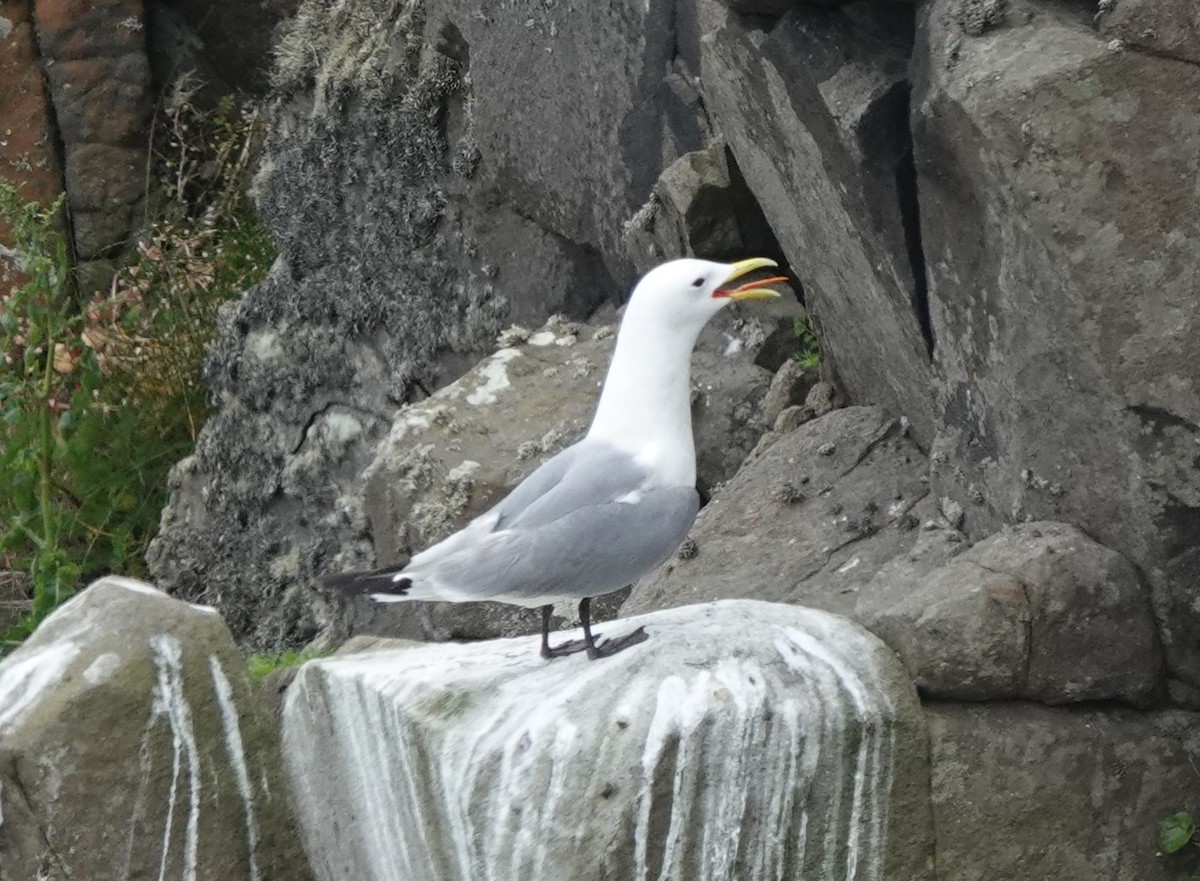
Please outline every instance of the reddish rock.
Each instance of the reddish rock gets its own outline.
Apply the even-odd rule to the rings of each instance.
[[[145,46],[144,10],[142,0],[39,0],[35,15],[39,44],[64,152],[65,176],[76,250],[81,260],[98,256],[127,240],[132,232],[144,190],[149,117],[151,110],[150,73]]]
[[[61,173],[54,147],[46,88],[38,67],[29,0],[0,0],[0,81],[4,86],[0,91],[0,180],[20,186],[26,199],[49,205],[61,191]],[[0,296],[18,279],[14,267],[6,258],[0,257]],[[11,242],[11,229],[0,219],[0,242]]]

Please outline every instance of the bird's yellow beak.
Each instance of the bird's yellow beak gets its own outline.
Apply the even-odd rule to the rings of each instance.
[[[787,277],[779,276],[750,282],[734,289],[718,288],[713,294],[713,298],[728,298],[733,301],[752,299],[776,298],[781,296],[778,292],[765,287],[764,285],[787,281]],[[778,266],[775,261],[765,258],[751,258],[733,263],[733,272],[724,280],[727,284],[755,270]]]

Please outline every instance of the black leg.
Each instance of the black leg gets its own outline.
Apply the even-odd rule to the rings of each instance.
[[[555,647],[549,645],[550,624],[553,611],[553,605],[543,605],[542,610],[542,639],[540,653],[542,657],[547,659],[564,656],[582,651],[589,647],[586,642],[578,640],[572,640]]]
[[[643,642],[649,638],[643,626],[638,628],[626,636],[619,639],[609,639],[597,644],[591,630],[590,621],[590,598],[585,598],[580,602],[579,614],[584,633],[588,656],[592,660],[602,657],[611,656],[629,647]]]

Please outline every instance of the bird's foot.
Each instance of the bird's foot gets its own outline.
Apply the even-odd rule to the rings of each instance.
[[[603,657],[610,657],[627,648],[645,641],[649,638],[644,627],[639,627],[629,634],[619,639],[608,639],[587,647],[588,657],[593,660]]]
[[[589,647],[585,640],[569,640],[557,646],[551,646],[546,643],[543,644],[539,654],[544,658],[549,659],[571,655],[588,649]]]

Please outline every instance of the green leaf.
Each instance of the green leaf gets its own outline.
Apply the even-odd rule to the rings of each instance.
[[[1186,811],[1181,811],[1161,821],[1158,827],[1158,847],[1165,854],[1175,853],[1188,844],[1193,838],[1195,831],[1195,824],[1191,815]]]

